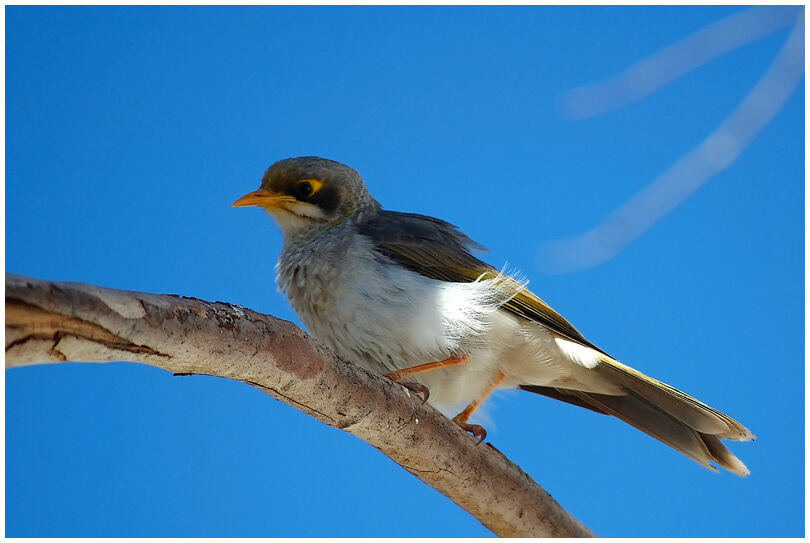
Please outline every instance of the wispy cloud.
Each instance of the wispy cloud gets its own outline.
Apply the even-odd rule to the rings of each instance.
[[[611,213],[602,223],[577,236],[548,242],[541,248],[540,265],[549,272],[563,273],[590,268],[612,259],[629,243],[639,236],[713,177],[733,163],[763,128],[769,124],[791,95],[803,76],[804,64],[804,13],[802,7],[751,8],[712,24],[638,63],[621,74],[601,82],[571,90],[562,101],[567,114],[573,119],[583,119],[618,109],[648,96],[656,90],[713,59],[792,24],[793,28],[787,40],[769,68],[736,109],[704,140],[638,193]]]

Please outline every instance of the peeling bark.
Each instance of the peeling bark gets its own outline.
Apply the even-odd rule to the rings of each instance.
[[[105,362],[127,361],[144,363],[176,373],[213,375],[245,382],[327,424],[357,436],[387,455],[396,463],[458,504],[499,536],[528,537],[588,537],[594,534],[566,511],[530,477],[491,445],[475,446],[476,441],[448,419],[397,384],[334,355],[293,324],[234,305],[182,297],[106,289],[83,284],[49,282],[20,276],[6,275],[6,367],[69,361]]]

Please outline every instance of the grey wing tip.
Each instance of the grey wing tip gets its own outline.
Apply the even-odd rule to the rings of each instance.
[[[735,428],[736,432],[730,432],[717,436],[724,439],[728,439],[733,441],[744,442],[757,440],[756,435],[747,428],[736,422]]]
[[[475,241],[468,237],[468,241],[467,245],[470,249],[479,251],[484,252],[489,252],[490,250],[485,246],[480,243]]]
[[[756,441],[757,437],[752,432],[748,431],[746,431],[746,433],[737,441]]]

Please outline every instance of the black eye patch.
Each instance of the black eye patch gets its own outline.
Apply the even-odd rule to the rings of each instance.
[[[340,193],[336,188],[326,183],[325,185],[307,200],[309,202],[317,206],[327,214],[331,214],[336,211],[340,203]]]

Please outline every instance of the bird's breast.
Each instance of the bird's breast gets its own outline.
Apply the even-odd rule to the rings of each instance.
[[[368,240],[359,235],[325,241],[321,243],[284,247],[277,269],[279,286],[287,295],[294,309],[314,337],[342,355],[375,371],[384,372],[442,359],[471,350],[489,327],[489,316],[497,310],[503,294],[484,281],[473,283],[452,283],[434,280],[401,267],[375,251]]]

